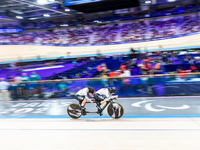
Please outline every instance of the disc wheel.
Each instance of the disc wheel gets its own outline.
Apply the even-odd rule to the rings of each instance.
[[[79,105],[77,104],[71,103],[73,104],[70,104],[67,108],[67,112],[69,116],[73,119],[77,119],[81,117],[82,115],[82,111]]]
[[[114,119],[118,119],[122,117],[124,113],[124,109],[121,104],[114,102],[115,103],[111,103],[107,108],[107,112],[110,117]]]

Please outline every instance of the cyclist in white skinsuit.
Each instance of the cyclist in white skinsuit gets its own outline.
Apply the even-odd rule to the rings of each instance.
[[[91,101],[89,102],[93,103],[92,99],[89,98],[89,95],[91,98],[91,93],[93,96],[94,90],[92,87],[86,87],[88,88],[84,88],[80,90],[75,94],[75,98],[80,101],[82,101],[81,105],[81,109],[85,110],[85,106],[87,101]]]
[[[115,94],[116,91],[114,87],[109,87],[111,88],[103,88],[97,91],[94,96],[97,101],[101,101],[100,104],[104,104],[107,100],[115,98],[118,98],[118,95],[114,96],[111,95]]]

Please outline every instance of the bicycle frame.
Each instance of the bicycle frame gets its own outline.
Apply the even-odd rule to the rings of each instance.
[[[113,100],[108,100],[110,101],[106,101],[106,103],[102,109],[102,111],[111,103],[113,103]]]
[[[113,99],[109,99],[111,100],[105,102],[107,103],[103,106],[102,111],[111,103],[113,103]],[[99,111],[95,112],[86,111],[86,113],[101,113]],[[85,102],[88,103],[92,103],[90,102]],[[97,106],[97,102],[93,102],[96,103]]]

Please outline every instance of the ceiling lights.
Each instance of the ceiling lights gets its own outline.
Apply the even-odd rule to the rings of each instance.
[[[151,1],[145,1],[146,4],[151,4]]]
[[[70,9],[66,8],[65,11],[70,11]]]
[[[49,2],[46,0],[37,0],[37,3],[40,4],[47,4]]]
[[[38,18],[36,18],[29,18],[29,20],[34,20]]]
[[[45,14],[42,16],[46,17],[50,17],[50,15],[49,14]]]
[[[62,26],[70,26],[67,24],[61,24],[63,25],[59,25]]]
[[[16,16],[17,19],[23,19],[23,17],[21,16]]]

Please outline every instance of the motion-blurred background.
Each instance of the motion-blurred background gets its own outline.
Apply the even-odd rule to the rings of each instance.
[[[200,4],[200,0],[122,0],[80,0],[76,1],[68,0],[0,0],[0,74],[1,82],[9,82],[8,95],[10,100],[16,100],[72,98],[75,92],[84,87],[91,86],[97,90],[103,87],[116,86],[119,97],[154,96],[185,95],[200,95],[200,89],[199,85],[200,79],[199,73],[200,69],[200,17],[199,19]]]

